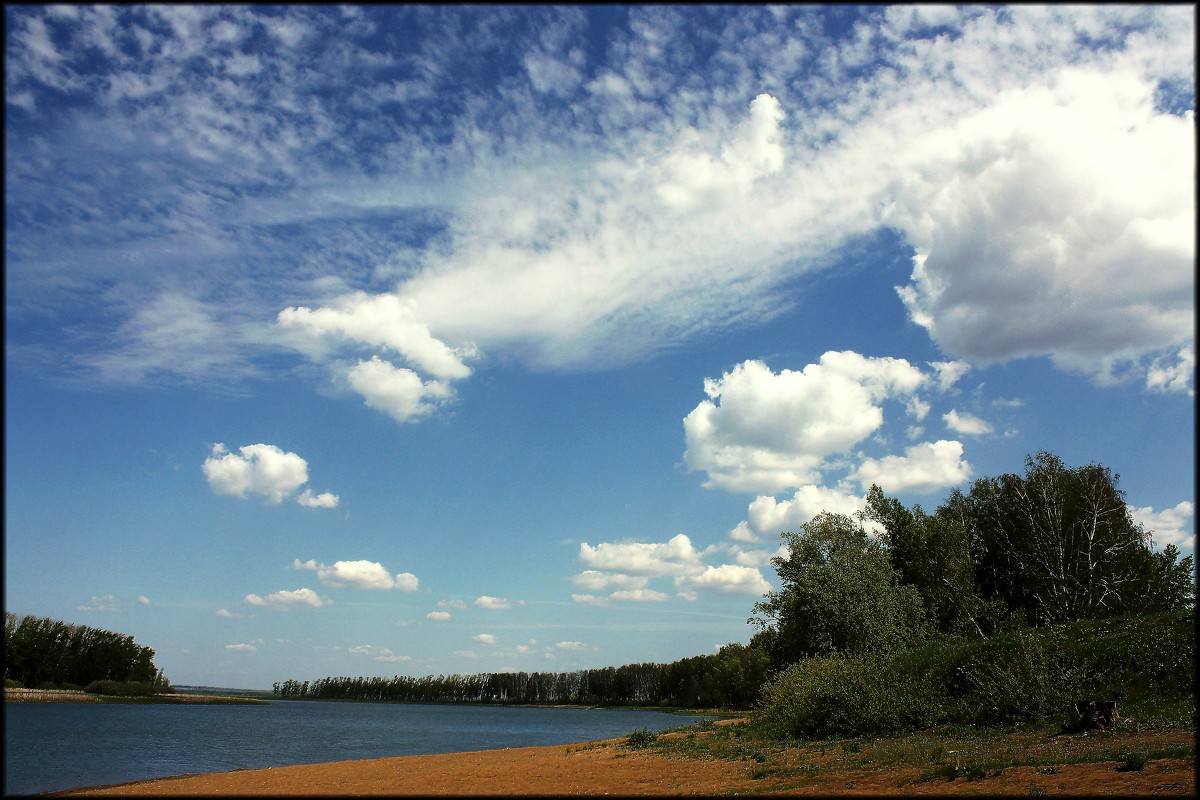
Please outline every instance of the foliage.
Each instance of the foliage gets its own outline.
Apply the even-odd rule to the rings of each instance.
[[[885,734],[943,724],[996,725],[1029,722],[1062,716],[1068,704],[1083,696],[1122,700],[1130,696],[1176,698],[1194,696],[1195,620],[1188,611],[1150,617],[1115,618],[1019,631],[978,641],[940,639],[906,652],[805,658],[780,673],[767,686],[755,718],[774,735],[786,738]]]
[[[901,584],[899,575],[882,543],[868,537],[861,525],[845,515],[822,513],[803,526],[802,533],[781,534],[790,555],[771,559],[783,586],[753,607],[757,616],[750,621],[771,633],[752,642],[768,650],[773,665],[779,667],[803,657],[880,652],[894,652],[925,636],[926,620],[919,592],[913,586]]]
[[[90,683],[84,687],[84,692],[108,696],[131,697],[148,697],[161,693],[152,682],[97,680]]]
[[[137,644],[130,635],[33,616],[18,617],[6,612],[3,658],[5,680],[16,680],[27,686],[52,685],[86,685],[98,680],[142,682],[152,685],[156,691],[165,692],[170,690],[169,682],[153,662],[155,650]]]

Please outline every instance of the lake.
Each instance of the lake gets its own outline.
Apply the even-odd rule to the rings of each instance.
[[[312,701],[295,700],[251,705],[37,703],[4,703],[4,795],[36,793],[178,775],[357,759],[570,743],[619,737],[642,728],[658,731],[702,720],[657,711]]]

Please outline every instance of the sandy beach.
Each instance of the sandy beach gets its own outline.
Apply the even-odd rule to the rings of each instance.
[[[764,774],[753,762],[676,758],[626,748],[621,739],[601,742],[421,756],[409,756],[195,775],[60,792],[52,796],[209,796],[252,795],[301,796],[415,795],[498,796],[531,795],[727,795],[748,793],[794,795],[1027,795],[1034,794],[1136,796],[1195,796],[1194,760],[1187,759],[1154,759],[1137,771],[1120,771],[1118,762],[1012,767],[972,780],[921,777],[928,769],[905,765],[848,765],[825,753],[798,747],[791,757],[797,768]]]

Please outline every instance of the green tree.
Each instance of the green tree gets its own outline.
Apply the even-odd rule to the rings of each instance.
[[[781,581],[781,590],[769,593],[753,607],[757,615],[749,620],[763,631],[751,643],[769,652],[773,668],[780,668],[807,656],[896,651],[923,637],[928,628],[920,594],[914,586],[902,584],[883,543],[869,537],[858,522],[844,515],[821,513],[803,526],[801,533],[786,532],[781,535],[790,555],[771,559]]]

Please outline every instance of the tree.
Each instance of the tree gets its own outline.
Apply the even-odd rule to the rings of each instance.
[[[1132,520],[1122,492],[1115,487],[1120,477],[1098,464],[1068,469],[1056,455],[1043,452],[1027,457],[1025,476],[1011,474],[977,480],[970,491],[967,515],[976,569],[976,577],[985,596],[1001,598],[1025,615],[1028,624],[1040,625],[1137,612],[1140,596],[1146,589],[1149,535]]]
[[[762,630],[750,644],[767,650],[776,669],[808,656],[842,653],[890,652],[907,646],[926,633],[927,624],[918,589],[901,583],[887,551],[879,541],[872,540],[855,520],[843,515],[823,513],[802,526],[802,533],[785,532],[781,535],[790,554],[786,558],[776,557],[771,560],[783,584],[778,592],[770,592],[753,609],[758,616],[749,619]]]

